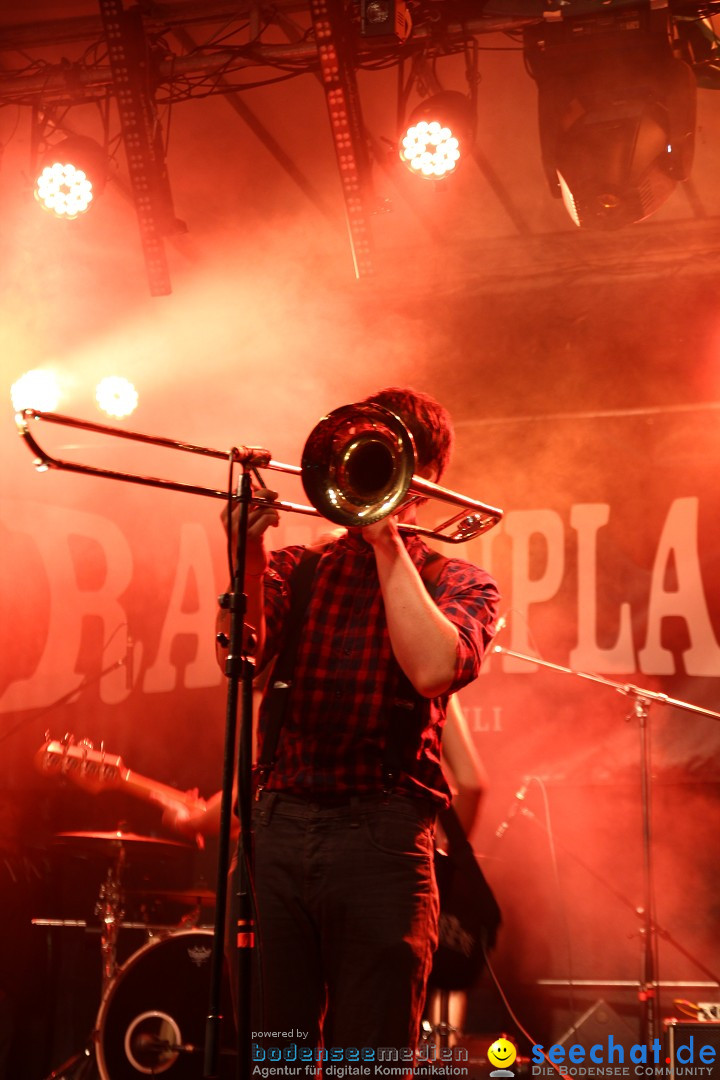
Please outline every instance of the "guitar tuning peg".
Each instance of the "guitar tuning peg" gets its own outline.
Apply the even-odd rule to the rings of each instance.
[[[78,745],[82,752],[83,759],[87,762],[88,755],[93,749],[93,743],[89,739],[85,738],[80,741]]]
[[[67,747],[73,745],[75,741],[74,737],[72,733],[66,732],[63,737],[61,741],[63,747]]]

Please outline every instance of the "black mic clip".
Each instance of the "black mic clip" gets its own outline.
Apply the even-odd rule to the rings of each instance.
[[[126,688],[129,692],[133,689],[134,681],[134,657],[135,641],[129,633],[126,640],[126,651],[123,665],[125,669],[126,684]]]
[[[513,800],[506,814],[505,820],[500,824],[496,830],[495,835],[498,839],[502,838],[512,822],[517,815],[525,812],[524,806],[531,779],[530,777],[524,777],[521,786],[514,794]]]

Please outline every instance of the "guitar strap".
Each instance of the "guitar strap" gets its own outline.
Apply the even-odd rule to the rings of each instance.
[[[262,742],[262,749],[255,769],[256,795],[265,786],[276,761],[277,748],[287,709],[299,645],[303,618],[309,602],[314,575],[322,552],[317,549],[305,549],[298,563],[289,578],[290,594],[290,607],[286,622],[286,634],[283,647],[277,657],[272,672],[268,704],[268,717]]]

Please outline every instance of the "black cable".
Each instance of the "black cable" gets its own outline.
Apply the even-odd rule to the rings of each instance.
[[[575,1015],[575,1001],[574,992],[572,939],[564,890],[561,885],[558,862],[546,783],[539,777],[531,777],[539,786],[543,801],[545,821],[545,829],[547,838],[554,881],[557,892],[562,924],[565,936],[568,969],[567,973],[568,981],[568,1006],[571,1018]],[[572,1022],[572,1030],[576,1031],[576,1023]]]
[[[226,505],[227,511],[226,533],[227,549],[227,557],[230,583],[234,580],[234,554],[232,542],[232,518],[233,504],[235,493],[235,469],[236,449],[232,448],[229,453],[229,466],[227,496],[227,501]]]
[[[482,945],[485,962],[494,985],[512,1021],[533,1047],[539,1047],[538,1042],[524,1026],[513,1009],[502,987],[491,963],[483,940]],[[555,1071],[562,1080],[570,1080],[567,1074],[563,1073],[557,1064],[550,1059],[543,1049],[542,1054],[544,1059]]]

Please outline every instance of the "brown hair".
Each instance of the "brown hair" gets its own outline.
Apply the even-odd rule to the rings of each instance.
[[[380,405],[388,409],[400,418],[413,436],[419,469],[424,470],[429,468],[435,471],[435,481],[441,477],[450,459],[454,437],[451,419],[447,410],[429,395],[409,388],[388,387],[368,396],[363,402]]]

